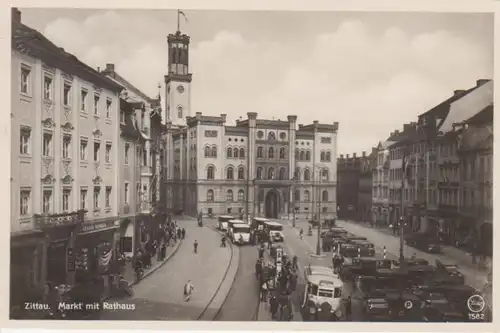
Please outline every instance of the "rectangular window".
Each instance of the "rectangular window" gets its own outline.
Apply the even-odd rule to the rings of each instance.
[[[31,152],[31,129],[27,127],[21,127],[20,134],[20,154],[25,155],[29,155]]]
[[[130,203],[129,202],[129,183],[125,183],[124,191],[125,199],[124,197],[125,203],[126,204]]]
[[[94,115],[99,115],[99,106],[100,96],[98,95],[94,95]]]
[[[31,69],[25,66],[22,66],[21,69],[21,76],[20,85],[21,93],[25,94],[29,94],[30,92],[30,81]]]
[[[52,101],[52,92],[53,80],[52,78],[48,76],[44,76],[44,100],[48,101]]]
[[[111,207],[111,201],[112,187],[110,186],[106,186],[105,204],[106,207]]]
[[[125,145],[125,164],[129,164],[129,152],[130,146],[127,142]]]
[[[52,212],[52,190],[44,190],[43,193],[43,205],[42,210],[43,208],[43,213],[47,214]]]
[[[64,83],[63,94],[63,102],[64,106],[70,106],[71,100],[71,85],[67,83]]]
[[[86,107],[88,92],[86,89],[82,89],[81,92],[81,109],[82,111],[86,111]]]
[[[44,133],[43,136],[43,150],[42,152],[44,157],[51,157],[52,155],[52,134],[50,133]]]
[[[94,209],[99,209],[100,193],[100,188],[99,186],[95,186],[93,192],[93,199]]]
[[[20,193],[20,216],[25,216],[30,214],[31,198],[31,191],[29,190],[21,190]]]
[[[105,161],[106,163],[110,163],[111,161],[111,157],[112,143],[106,143],[105,157]]]
[[[93,158],[95,162],[97,162],[101,159],[99,159],[100,151],[100,142],[94,142],[94,152],[93,150],[94,155]]]
[[[125,112],[124,110],[120,110],[120,122],[123,124],[125,124]]]
[[[84,138],[81,138],[80,141],[80,160],[85,161],[87,160],[87,154],[88,144],[88,140]]]
[[[87,207],[87,198],[88,190],[85,188],[81,188],[80,191],[80,208],[82,209],[86,209]]]
[[[106,102],[106,118],[109,119],[111,118],[111,111],[112,105],[112,101],[111,99],[107,99]]]
[[[70,210],[71,194],[71,190],[69,189],[63,189],[62,202],[62,208],[63,212],[69,212]]]
[[[71,136],[67,135],[65,135],[64,137],[63,135],[62,152],[62,157],[66,159],[69,159],[71,155]]]
[[[143,166],[148,166],[147,159],[148,156],[146,148],[145,150],[144,148],[142,153],[143,161]]]

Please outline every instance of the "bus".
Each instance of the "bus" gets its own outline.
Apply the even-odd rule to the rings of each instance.
[[[222,231],[227,231],[228,229],[228,221],[233,220],[234,218],[233,216],[227,215],[220,215],[218,219],[218,229]]]
[[[265,223],[270,221],[268,219],[259,217],[254,217],[252,220],[252,228],[258,230],[264,230]]]
[[[284,242],[283,225],[277,222],[269,221],[268,221],[264,223],[265,227],[269,232],[270,238],[272,241],[279,242]]]
[[[250,243],[250,232],[251,228],[248,224],[240,223],[234,223],[230,225],[230,235],[231,241],[235,244],[241,245]]]

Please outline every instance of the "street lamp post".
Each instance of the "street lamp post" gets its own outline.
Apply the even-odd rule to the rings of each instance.
[[[294,229],[296,226],[296,199],[297,201],[296,194],[296,188],[295,183],[296,179],[295,174],[292,180],[292,193],[291,193],[293,197],[292,208],[292,216],[293,220],[292,223]]]
[[[321,169],[318,169],[319,173],[318,175],[317,194],[317,211],[318,209],[317,216],[318,221],[317,232],[317,238],[316,255],[321,255],[320,239],[321,219],[321,189],[319,185],[321,184]]]

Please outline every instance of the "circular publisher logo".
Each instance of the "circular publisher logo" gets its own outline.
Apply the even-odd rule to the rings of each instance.
[[[467,301],[467,306],[469,310],[470,311],[474,313],[478,313],[484,310],[484,309],[486,305],[484,299],[481,295],[472,295]]]
[[[404,307],[409,310],[412,309],[413,305],[414,304],[410,301],[406,301],[404,304]]]

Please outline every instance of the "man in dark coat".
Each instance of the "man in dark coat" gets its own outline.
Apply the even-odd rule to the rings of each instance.
[[[272,319],[276,319],[276,317],[278,309],[279,304],[277,299],[275,295],[273,295],[270,300],[270,310]]]

